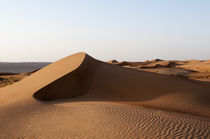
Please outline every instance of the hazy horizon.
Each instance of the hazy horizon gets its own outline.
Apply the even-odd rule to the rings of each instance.
[[[131,60],[125,59],[115,59],[117,58],[113,59],[110,59],[107,57],[103,59],[99,59],[97,60],[106,61],[106,62],[112,60],[116,60],[120,62],[124,61],[131,62],[141,62],[149,60],[153,60],[157,59],[164,60],[169,60],[173,61],[173,60],[177,61],[175,60],[179,61],[192,60],[200,60],[198,61],[206,60],[210,60],[210,58],[204,59],[162,59],[158,58],[144,59]],[[0,61],[0,63],[49,63],[49,64],[59,60],[66,57],[66,56],[64,57],[60,57],[60,59],[57,59],[53,61]],[[67,56],[69,56],[73,54],[74,54],[76,53],[72,53]]]
[[[11,0],[6,1],[0,1],[0,15],[1,19],[0,26],[0,62],[52,62],[77,52],[85,52],[95,58],[106,61],[111,59],[133,61],[141,61],[159,58],[159,59],[174,60],[196,59],[201,60],[210,59],[209,55],[210,51],[210,1],[204,0],[197,1],[193,0],[179,0],[175,1],[163,0],[157,1],[153,0],[149,1],[145,0],[133,0],[129,1],[123,0],[103,0],[99,1],[95,0],[88,0],[69,1],[63,0],[59,1],[53,0],[45,0],[47,1],[35,0],[30,1],[24,0],[19,1]]]

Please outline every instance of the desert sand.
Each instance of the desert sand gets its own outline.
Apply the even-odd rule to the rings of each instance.
[[[97,60],[84,53],[77,53],[49,65],[18,82],[0,89],[0,137],[3,138],[172,138],[176,137],[185,138],[210,138],[210,83],[175,76],[171,76],[165,74],[143,71],[147,69],[157,68],[167,71],[173,68],[177,70],[186,70],[177,62],[170,62],[158,60],[146,62],[132,62],[134,63],[116,61],[112,64]],[[188,68],[194,72],[194,66]],[[207,67],[198,70],[204,72]]]
[[[154,72],[156,73],[169,75],[181,77],[195,80],[204,81],[210,82],[210,60],[187,60],[183,61],[169,60],[164,60],[157,59],[149,61],[149,60],[142,62],[129,62],[125,61],[119,62],[115,60],[111,60],[107,62],[109,63],[121,66],[123,67],[130,68],[143,71]]]

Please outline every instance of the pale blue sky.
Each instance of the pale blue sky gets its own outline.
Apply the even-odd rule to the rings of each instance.
[[[156,58],[169,59],[210,59],[210,0],[0,0],[0,61],[54,61],[77,52],[83,51],[100,60],[107,60],[111,59],[137,61]]]

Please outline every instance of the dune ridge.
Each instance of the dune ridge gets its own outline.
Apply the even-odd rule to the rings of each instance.
[[[38,99],[52,99],[69,98],[78,96],[82,96],[78,98],[75,98],[81,101],[112,101],[124,103],[132,103],[132,104],[149,106],[171,110],[183,112],[188,112],[194,114],[205,116],[210,116],[209,108],[210,104],[209,86],[205,86],[197,82],[193,82],[183,79],[177,77],[173,77],[140,71],[136,71],[113,65],[103,62],[94,59],[86,54],[82,64],[73,71],[67,74],[55,81],[49,84],[42,88],[34,94],[34,97]]]
[[[181,78],[142,71],[138,71],[99,61],[84,53],[77,53],[49,65],[26,78],[10,86],[5,87],[0,89],[0,136],[5,137],[21,137],[25,136],[32,137],[49,137],[53,138],[62,137],[77,137],[82,138],[86,137],[115,138],[129,138],[140,137],[144,138],[153,137],[171,137],[175,136],[186,137],[210,137],[210,106],[210,86],[202,84]],[[165,109],[172,112],[167,112],[163,110],[157,110],[141,107],[144,106],[149,106],[154,108]],[[177,114],[173,111],[189,113],[189,114]],[[172,119],[178,119],[180,123],[175,120]],[[188,115],[192,114],[197,116]]]

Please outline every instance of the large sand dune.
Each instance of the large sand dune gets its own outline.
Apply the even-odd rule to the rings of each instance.
[[[97,60],[84,53],[78,53],[60,60],[36,72],[30,76],[10,86],[5,87],[0,90],[0,136],[3,138],[27,137],[60,138],[64,137],[79,138],[133,138],[142,137],[146,138],[163,137],[170,138],[175,136],[180,137],[192,137],[197,138],[201,137],[208,138],[210,134],[210,86],[197,81],[186,80],[182,78],[135,70],[114,65]],[[141,106],[153,107],[147,108]]]

